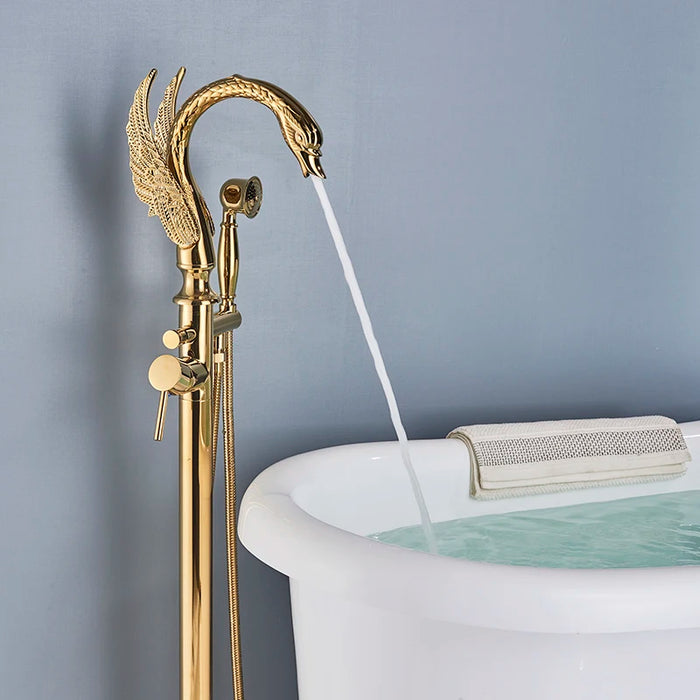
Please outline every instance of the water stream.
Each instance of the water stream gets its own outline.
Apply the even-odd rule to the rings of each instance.
[[[311,178],[318,196],[343,269],[344,275],[350,291],[375,368],[387,402],[392,422],[399,444],[401,455],[408,475],[419,512],[422,529],[430,552],[437,553],[437,547],[432,524],[421,488],[411,460],[407,436],[392,387],[360,288],[356,277],[351,259],[346,248],[343,236],[326,192],[322,179],[312,175]]]

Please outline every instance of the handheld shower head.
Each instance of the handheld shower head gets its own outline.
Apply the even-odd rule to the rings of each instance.
[[[239,260],[236,215],[241,212],[250,219],[256,216],[262,204],[262,183],[258,177],[254,176],[247,179],[229,179],[222,186],[220,190],[220,201],[223,207],[223,215],[218,254],[218,271],[222,309],[224,311],[235,309],[233,301],[236,293]]]
[[[225,210],[235,213],[242,213],[249,218],[256,216],[262,204],[262,183],[258,177],[254,176],[246,180],[244,179],[229,179],[222,186],[220,192],[220,201]]]

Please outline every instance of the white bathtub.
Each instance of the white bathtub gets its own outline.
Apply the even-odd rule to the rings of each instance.
[[[417,514],[395,442],[340,446],[297,456],[272,466],[255,479],[242,501],[239,532],[242,542],[253,554],[290,578],[300,700],[498,700],[516,698],[547,700],[654,700],[697,697],[700,687],[700,566],[647,569],[571,570],[494,565],[446,558],[379,543],[362,536],[417,522]],[[624,487],[601,488],[492,502],[475,502],[468,497],[469,459],[465,446],[457,440],[412,441],[411,450],[433,520],[439,521],[486,513],[524,510],[700,488],[700,421],[681,426],[695,460],[684,477],[673,481]]]

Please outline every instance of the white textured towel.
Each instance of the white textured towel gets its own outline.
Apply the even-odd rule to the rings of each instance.
[[[659,415],[629,418],[550,421],[526,423],[475,425],[456,428],[447,436],[461,439],[469,449],[472,463],[471,478],[471,495],[477,499],[494,499],[605,485],[614,485],[675,478],[684,474],[691,457],[679,427],[674,420]]]

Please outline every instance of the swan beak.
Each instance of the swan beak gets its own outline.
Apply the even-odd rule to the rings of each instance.
[[[304,177],[307,177],[311,174],[324,179],[326,177],[320,162],[321,154],[319,150],[303,150],[295,154],[301,166]]]

